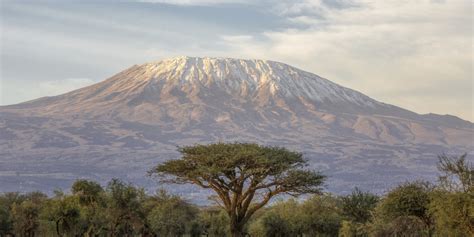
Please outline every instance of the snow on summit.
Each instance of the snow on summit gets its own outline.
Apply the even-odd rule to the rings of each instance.
[[[327,101],[334,102],[346,102],[355,103],[359,105],[372,106],[377,102],[358,92],[338,85],[316,75],[279,62],[264,60],[249,60],[228,58],[192,57],[183,56],[141,65],[151,79],[158,80],[176,80],[184,84],[207,86],[213,83],[230,91],[237,91],[248,90],[247,96],[262,90],[266,90],[273,95],[277,95],[292,98],[303,98],[319,102],[323,102]]]

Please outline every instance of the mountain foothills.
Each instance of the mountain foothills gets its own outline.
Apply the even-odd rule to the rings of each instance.
[[[266,145],[276,145],[303,152],[311,167],[320,170],[329,176],[328,189],[335,192],[349,191],[353,185],[381,193],[395,183],[418,178],[432,179],[436,177],[437,155],[443,153],[472,153],[474,146],[474,124],[450,115],[422,115],[391,105],[377,101],[361,93],[339,85],[313,74],[282,63],[272,61],[217,58],[180,57],[133,66],[100,83],[57,96],[41,98],[23,103],[0,107],[0,191],[51,190],[68,187],[77,177],[104,181],[116,176],[148,187],[156,184],[145,172],[161,161],[178,157],[175,146],[222,141],[238,141],[255,142]],[[188,194],[191,187],[175,187]],[[196,198],[201,197],[197,188],[191,190]]]

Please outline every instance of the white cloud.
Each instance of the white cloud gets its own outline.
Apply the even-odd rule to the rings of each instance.
[[[305,27],[275,31],[271,30],[262,33],[261,37],[234,38],[227,36],[222,38],[234,51],[234,53],[243,57],[269,58],[295,65],[318,74],[348,87],[356,89],[385,102],[395,104],[422,113],[432,112],[444,114],[448,113],[458,115],[466,119],[474,120],[472,112],[473,95],[472,54],[472,21],[470,1],[448,1],[444,3],[428,1],[367,1],[357,2],[358,7],[338,8],[334,9],[325,5],[320,1],[300,1],[298,6],[279,12],[290,20]]]

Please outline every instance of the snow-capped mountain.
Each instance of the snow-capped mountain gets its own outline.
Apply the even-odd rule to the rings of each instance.
[[[339,85],[313,74],[279,62],[260,60],[243,60],[239,59],[179,57],[130,67],[102,82],[58,96],[42,98],[20,104],[0,107],[0,181],[5,182],[0,191],[12,190],[20,186],[26,190],[39,188],[48,189],[65,186],[75,178],[96,178],[102,180],[115,176],[139,182],[150,182],[145,176],[145,171],[161,160],[176,157],[175,145],[224,141],[247,141],[273,145],[281,145],[304,152],[314,167],[321,169],[331,176],[328,188],[335,191],[348,190],[347,185],[355,185],[379,191],[396,182],[415,177],[434,177],[436,154],[443,152],[473,152],[474,127],[472,123],[452,116],[422,115],[394,106],[379,102],[361,93]]]

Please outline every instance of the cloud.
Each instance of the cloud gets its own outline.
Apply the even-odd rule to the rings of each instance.
[[[293,7],[285,8],[285,2],[271,10],[293,22],[305,26],[278,30],[268,30],[257,36],[243,38],[226,36],[221,38],[223,42],[233,49],[233,53],[245,57],[269,58],[298,66],[327,78],[345,86],[356,89],[379,100],[398,105],[422,113],[434,112],[443,114],[448,113],[455,114],[467,119],[474,120],[472,106],[473,100],[471,22],[470,1],[450,1],[444,2],[422,1],[365,1],[353,2],[345,7],[336,8],[324,4],[325,1],[298,1]]]
[[[247,42],[254,39],[252,35],[222,35],[221,38],[222,39],[225,41],[230,42],[236,42],[238,43]]]
[[[137,2],[148,3],[159,3],[175,5],[192,6],[208,6],[213,5],[232,4],[241,4],[246,3],[244,4],[249,4],[253,1],[247,0],[137,0]]]

